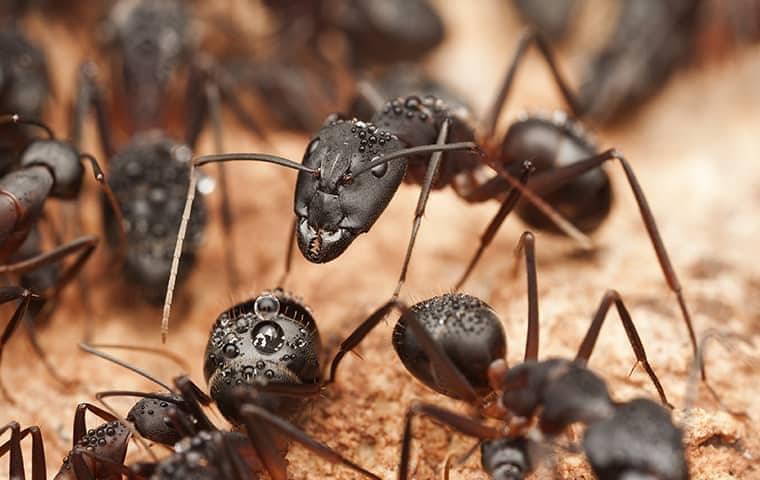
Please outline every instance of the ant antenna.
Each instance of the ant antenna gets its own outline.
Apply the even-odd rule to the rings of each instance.
[[[168,327],[175,286],[184,242],[192,208],[192,204],[195,197],[198,178],[197,168],[210,163],[233,161],[257,161],[274,164],[307,173],[319,177],[320,171],[316,169],[312,169],[301,164],[285,158],[273,155],[252,153],[232,153],[230,154],[214,154],[197,157],[191,165],[188,191],[176,242],[175,249],[173,253],[172,262],[163,310],[161,326],[161,341],[165,344],[168,334]]]
[[[34,126],[44,130],[47,134],[50,139],[55,139],[55,136],[52,130],[45,124],[39,121],[30,119],[23,118],[18,114],[12,114],[8,115],[0,115],[0,125],[12,124],[21,125],[25,125]]]
[[[106,360],[125,368],[160,386],[168,391],[173,394],[173,390],[165,383],[139,368],[131,365],[119,359],[97,349],[92,345],[85,342],[80,342],[79,347],[84,351]],[[153,349],[147,349],[143,351],[150,353],[159,353],[160,351]],[[141,347],[134,347],[133,350],[141,350]],[[111,348],[109,345],[103,345],[100,347]],[[123,347],[115,347],[118,348],[122,348],[129,349],[130,347],[125,346]]]

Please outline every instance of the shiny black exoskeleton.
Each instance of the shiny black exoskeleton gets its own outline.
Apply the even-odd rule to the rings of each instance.
[[[170,456],[155,464],[139,464],[132,467],[133,472],[155,480],[199,480],[258,479],[263,467],[248,439],[245,435],[236,432],[208,431],[202,431],[194,436],[186,438],[174,445],[174,453]]]
[[[403,312],[393,331],[393,344],[402,362],[410,373],[431,388],[445,395],[467,401],[483,414],[498,418],[521,417],[527,420],[522,427],[502,430],[432,405],[422,404],[413,406],[407,414],[403,440],[400,478],[407,478],[412,418],[420,414],[429,416],[466,434],[485,440],[513,439],[525,433],[525,426],[536,420],[539,428],[545,435],[557,435],[576,422],[591,423],[609,418],[616,409],[604,382],[586,367],[605,319],[613,303],[617,310],[636,358],[647,372],[663,403],[667,404],[667,399],[658,378],[650,366],[635,326],[619,294],[611,290],[605,294],[582,342],[574,361],[559,359],[538,361],[539,333],[538,293],[534,239],[533,233],[525,232],[520,239],[517,252],[524,251],[528,282],[528,329],[524,362],[510,369],[506,362],[507,343],[502,323],[490,306],[475,297],[459,293],[448,293],[408,307],[398,300],[391,300],[375,311],[346,338],[332,363],[330,381],[334,380],[338,365],[345,354],[358,346],[370,331],[395,308]],[[536,463],[528,450],[528,442],[505,441],[492,444],[484,452],[483,465],[495,478],[512,479],[522,478]]]
[[[661,406],[647,399],[637,399],[617,405],[609,418],[591,424],[584,433],[583,444],[584,450],[595,474],[602,480],[618,480],[649,476],[664,480],[684,480],[689,478],[683,443],[683,432],[673,424],[668,411]]]
[[[630,117],[630,113],[642,105],[665,86],[677,69],[687,63],[695,50],[701,20],[706,13],[702,7],[708,3],[702,0],[622,0],[619,14],[609,38],[601,49],[594,54],[584,75],[579,93],[579,99],[587,115],[595,120],[602,122],[620,121]]]
[[[189,147],[168,137],[158,130],[152,130],[137,135],[121,150],[109,160],[109,183],[122,208],[129,249],[124,266],[125,272],[145,298],[153,303],[161,301],[171,265],[171,258],[175,243],[175,234],[183,209],[183,199],[189,176],[189,163],[192,155]],[[202,242],[207,216],[205,204],[201,203],[194,211],[188,229],[188,242],[183,253],[189,260],[179,272],[183,278],[192,268],[196,257],[195,252]],[[119,225],[111,210],[104,205],[107,238],[112,245],[118,245]]]
[[[316,323],[309,310],[301,301],[278,289],[271,292],[265,292],[255,298],[236,305],[221,314],[213,325],[206,350],[204,365],[204,375],[209,386],[210,395],[216,402],[221,412],[233,423],[241,424],[234,390],[242,385],[266,386],[272,384],[300,385],[318,387],[321,382],[320,358],[321,354],[321,342]],[[292,418],[302,404],[302,399],[264,392],[257,394],[259,404],[285,418]]]
[[[112,199],[112,193],[108,187],[104,174],[93,156],[80,152],[69,143],[55,138],[53,132],[43,123],[15,115],[0,115],[0,125],[9,128],[27,127],[45,131],[46,137],[31,137],[17,160],[18,168],[0,177],[0,273],[18,275],[23,286],[33,289],[39,296],[39,301],[29,304],[30,294],[20,287],[8,295],[4,301],[23,299],[18,305],[13,319],[20,315],[19,320],[9,322],[4,329],[0,344],[0,355],[25,313],[29,313],[28,319],[41,322],[52,312],[61,290],[77,276],[98,244],[98,237],[85,235],[46,251],[42,252],[38,226],[41,222],[43,210],[48,198],[67,200],[78,198],[81,188],[85,171],[83,161],[91,162],[95,177],[108,198]],[[54,368],[43,357],[44,363],[53,377],[62,384],[68,384]],[[112,201],[107,206],[119,217],[120,212],[116,203]],[[45,357],[33,334],[34,349],[40,356]],[[74,259],[65,265],[61,262],[68,258]],[[29,330],[34,334],[34,327]]]
[[[594,141],[580,123],[562,112],[557,112],[550,117],[539,115],[526,116],[519,118],[509,126],[501,146],[501,159],[506,169],[516,176],[520,158],[531,158],[535,168],[535,176],[568,166],[598,154],[599,150]],[[546,191],[541,197],[582,232],[590,233],[596,230],[609,215],[612,203],[612,190],[608,174],[601,168],[595,168],[555,188]],[[517,205],[516,212],[525,223],[536,229],[554,233],[562,233],[556,224],[530,202],[523,200]]]
[[[19,114],[23,117],[37,119],[41,118],[51,90],[46,58],[44,52],[26,37],[18,24],[5,25],[0,32],[0,114]],[[0,174],[4,174],[17,166],[20,152],[35,136],[35,132],[32,128],[4,125],[0,127]]]
[[[120,0],[112,6],[105,28],[108,50],[112,57],[114,85],[120,84],[124,94],[124,104],[128,110],[128,117],[133,123],[132,129],[143,130],[160,126],[167,93],[167,86],[171,78],[189,58],[193,47],[190,32],[190,15],[187,7],[183,2],[175,0]]]
[[[130,430],[109,413],[94,405],[83,403],[77,406],[74,421],[72,448],[64,459],[58,472],[53,478],[57,480],[112,480],[121,478],[129,472],[124,463],[131,434]],[[34,426],[23,429],[15,422],[11,422],[0,429],[0,434],[11,429],[11,439],[0,447],[0,457],[10,452],[10,478],[24,478],[24,461],[21,451],[21,442],[28,436],[32,436],[32,463],[31,474],[34,479],[41,479],[47,477],[43,439],[39,428]],[[93,429],[86,429],[85,416],[87,410],[107,421]]]
[[[696,355],[696,338],[680,285],[643,192],[628,161],[614,148],[599,152],[581,127],[566,115],[556,115],[551,119],[531,117],[514,122],[501,141],[496,141],[498,120],[511,88],[516,70],[529,47],[535,45],[549,66],[556,82],[573,111],[579,112],[578,103],[560,74],[548,44],[534,32],[523,37],[485,122],[486,135],[476,143],[475,126],[466,108],[452,105],[435,96],[406,96],[379,103],[380,94],[368,95],[376,110],[370,122],[343,119],[337,114],[330,117],[308,144],[301,164],[268,154],[231,154],[199,157],[194,162],[194,167],[209,163],[242,160],[266,162],[298,170],[294,210],[296,217],[293,228],[295,239],[303,256],[314,264],[328,262],[339,257],[360,234],[368,232],[387,206],[403,180],[420,185],[421,189],[405,259],[393,297],[397,299],[404,282],[414,244],[431,190],[450,186],[467,202],[481,202],[492,199],[501,200],[501,206],[481,237],[480,244],[455,288],[461,287],[522,195],[531,205],[520,206],[518,210],[527,223],[551,231],[555,226],[578,239],[590,242],[582,232],[595,230],[610,211],[611,191],[608,177],[600,167],[613,159],[620,163],[632,190],[668,286],[675,293]],[[171,287],[167,293],[164,321],[166,325],[171,301]],[[485,152],[486,159],[472,155],[473,150]],[[192,204],[193,187],[188,192],[188,209]],[[286,259],[286,275],[290,268],[291,254]],[[552,220],[550,225],[533,206]],[[524,186],[532,172],[530,187]]]
[[[457,397],[456,387],[447,385],[442,379],[437,377],[434,369],[413,331],[407,326],[411,317],[424,326],[431,336],[457,367],[470,381],[478,394],[485,395],[490,389],[486,372],[488,367],[495,359],[502,358],[506,355],[506,339],[500,319],[489,305],[477,298],[466,294],[454,293],[435,297],[413,305],[400,317],[393,330],[392,341],[395,350],[407,370],[429,387],[447,396]]]
[[[370,0],[346,0],[335,4],[332,10],[332,23],[347,36],[354,62],[361,64],[370,62],[379,63],[391,63],[405,61],[416,61],[441,43],[444,37],[444,25],[434,8],[425,0],[393,0],[381,2]]]

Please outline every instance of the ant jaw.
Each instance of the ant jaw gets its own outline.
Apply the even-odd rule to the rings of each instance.
[[[338,227],[336,231],[331,231],[321,228],[314,229],[305,218],[302,218],[297,229],[297,237],[299,248],[306,259],[313,263],[327,263],[337,258],[344,252],[357,236],[354,232],[346,228]]]

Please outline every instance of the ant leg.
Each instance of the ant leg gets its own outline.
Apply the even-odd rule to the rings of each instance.
[[[505,219],[514,208],[520,198],[521,194],[520,190],[512,188],[499,209],[481,236],[480,244],[464,272],[454,287],[455,291],[459,291],[469,277],[487,247],[492,241]],[[522,175],[519,180],[524,185],[533,169],[532,162],[526,161],[523,165]]]
[[[682,287],[672,265],[656,224],[654,217],[641,187],[632,168],[623,155],[614,149],[609,150],[567,166],[558,168],[550,172],[538,175],[532,180],[530,189],[537,193],[548,192],[560,187],[570,180],[610,160],[618,160],[623,169],[636,201],[645,227],[652,243],[656,255],[666,281],[671,291],[675,294],[685,323],[687,327],[695,359],[698,355],[698,346],[690,315],[684,297]],[[702,380],[706,380],[706,369],[701,369]]]
[[[81,447],[76,447],[71,454],[71,462],[73,466],[76,480],[97,480],[97,478],[89,468],[85,462],[83,456],[91,457],[96,465],[106,465],[110,468],[114,468],[118,470],[119,477],[124,476],[131,480],[135,478],[135,472],[129,467],[124,464],[124,457],[120,462]]]
[[[90,108],[94,110],[98,133],[102,150],[109,159],[113,156],[115,152],[111,126],[108,117],[102,92],[98,84],[97,73],[98,67],[92,62],[85,62],[80,68],[78,82],[77,95],[74,105],[71,137],[73,146],[79,148],[81,144],[82,128],[86,116]]]
[[[381,320],[385,318],[392,309],[397,308],[403,311],[407,310],[406,306],[397,300],[393,299],[387,302],[375,311],[346,338],[340,345],[340,349],[331,362],[329,378],[323,385],[334,383],[337,369],[343,357],[350,351],[357,347],[361,342]]]
[[[46,480],[46,465],[43,439],[40,430],[38,426],[32,426],[18,432],[17,449],[20,445],[20,442],[24,440],[28,435],[32,435],[32,480]],[[12,438],[0,447],[0,457],[4,456],[10,449],[12,458],[10,463],[13,464],[14,432],[12,430]],[[16,478],[11,470],[9,478],[13,479]],[[12,422],[7,426],[11,426],[17,422]],[[0,429],[1,435],[4,429]],[[22,474],[21,479],[25,478]]]
[[[56,300],[61,290],[77,275],[91,255],[98,243],[98,238],[92,235],[88,235],[77,238],[65,245],[57,247],[50,251],[25,260],[0,266],[0,274],[5,273],[23,273],[61,260],[71,254],[76,254],[74,262],[64,269],[51,292],[45,294],[45,298]]]
[[[246,402],[241,405],[240,410],[249,437],[260,457],[273,479],[286,479],[286,468],[283,458],[275,448],[270,435],[261,436],[261,434],[272,430],[305,447],[320,457],[332,463],[341,464],[368,478],[380,480],[379,477],[366,470],[322,443],[318,442],[292,424],[268,411],[252,403]],[[259,422],[265,423],[267,428],[262,428]]]
[[[124,225],[125,223],[122,209],[114,193],[106,179],[105,174],[95,157],[88,153],[80,153],[80,159],[88,161],[91,165],[94,177],[97,182],[99,187],[108,200],[112,212],[119,227],[119,244],[116,256],[116,263],[119,267],[125,261],[128,248],[128,240],[126,231]]]
[[[219,433],[213,436],[212,441],[217,444],[217,448],[224,453],[224,456],[228,462],[226,466],[229,471],[224,473],[226,478],[232,477],[236,480],[244,480],[249,477],[249,467],[231,444],[229,437],[224,435],[223,433]]]
[[[529,202],[540,211],[566,235],[574,240],[585,250],[593,250],[593,243],[591,239],[566,219],[553,207],[534,192],[535,180],[545,174],[538,175],[532,179],[530,188],[524,185],[510,174],[504,166],[487,158],[484,163],[494,170],[498,175],[474,190],[463,195],[464,199],[471,202],[485,201],[501,194],[506,186],[519,190],[524,200]]]
[[[550,68],[553,77],[571,111],[578,117],[583,113],[583,109],[560,72],[549,44],[540,34],[534,31],[529,31],[521,38],[498,94],[492,103],[489,112],[485,117],[484,126],[485,138],[490,139],[494,136],[500,114],[505,104],[509,93],[518,67],[529,47],[534,44]]]
[[[425,210],[431,189],[436,176],[442,157],[442,152],[439,151],[432,154],[422,185],[415,212],[412,230],[398,282],[391,299],[397,299],[405,280],[412,252]],[[442,125],[437,138],[436,145],[441,145],[446,144],[450,127],[450,120],[446,119]]]
[[[593,350],[602,325],[613,302],[614,302],[632,348],[639,364],[641,364],[649,376],[658,393],[663,404],[673,408],[668,401],[663,388],[657,376],[648,361],[644,347],[629,313],[619,293],[614,290],[608,290],[604,295],[597,311],[578,351],[575,361],[583,366],[587,364]]]
[[[736,347],[738,343],[742,343],[748,346],[753,346],[752,342],[747,338],[739,334],[731,332],[721,332],[710,328],[703,336],[700,342],[699,355],[695,361],[690,373],[685,396],[687,400],[683,410],[688,411],[692,409],[697,397],[696,384],[697,372],[704,369],[704,363],[708,344],[712,341],[717,342],[733,355],[740,353]],[[734,409],[725,404],[716,390],[707,382],[704,381],[702,383],[706,388],[715,402],[724,410],[733,416],[744,419],[750,419],[747,411]],[[747,362],[751,369],[757,370],[758,366],[755,362]]]
[[[188,376],[182,375],[174,379],[174,383],[187,405],[189,413],[194,416],[198,423],[201,430],[205,430],[209,431],[216,430],[216,428],[200,406],[203,405],[209,405],[211,400]]]
[[[526,268],[528,300],[528,328],[524,361],[533,360],[537,360],[539,348],[539,311],[537,287],[537,274],[535,254],[535,238],[532,232],[526,231],[521,236],[514,252],[517,262],[519,259],[520,252],[524,250]]]
[[[5,347],[13,333],[17,329],[27,310],[33,297],[37,296],[28,290],[20,287],[0,287],[0,304],[20,299],[21,301],[14,312],[9,322],[6,326],[0,338],[0,366],[2,363],[2,355]],[[0,393],[11,402],[9,403],[16,404],[5,387],[0,376]]]
[[[24,466],[22,453],[20,445],[20,425],[16,421],[12,421],[0,428],[0,436],[7,430],[11,430],[11,439],[5,444],[10,446],[9,447],[11,453],[9,474],[9,478],[15,480],[23,480],[25,477]]]
[[[117,421],[117,417],[95,405],[88,403],[80,403],[76,408],[73,425],[73,429],[72,446],[75,447],[78,442],[84,437],[87,432],[85,417],[86,412],[89,411],[100,418],[108,422]]]
[[[418,403],[411,406],[406,414],[405,419],[398,478],[401,480],[407,479],[409,475],[409,463],[411,450],[412,434],[412,421],[415,416],[422,415],[428,416],[438,422],[451,427],[462,434],[474,437],[483,440],[497,439],[503,436],[500,430],[481,423],[468,417],[463,416],[442,408],[430,404]]]
[[[474,388],[465,376],[460,372],[451,359],[435,341],[427,329],[423,326],[415,315],[408,315],[406,318],[406,327],[411,329],[422,349],[428,358],[431,366],[431,370],[439,381],[451,388],[458,398],[472,404],[477,404],[481,403],[479,398]]]

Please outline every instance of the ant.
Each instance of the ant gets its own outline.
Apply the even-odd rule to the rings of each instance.
[[[0,359],[5,346],[25,315],[33,299],[38,301],[32,309],[41,315],[34,320],[40,324],[50,313],[56,304],[63,288],[77,276],[97,246],[98,238],[91,235],[84,235],[44,253],[40,251],[35,228],[42,217],[43,208],[47,198],[73,199],[79,196],[85,169],[82,162],[90,163],[96,180],[104,193],[115,216],[120,217],[121,213],[103,172],[96,159],[91,154],[78,152],[71,144],[56,138],[51,129],[43,123],[15,115],[0,115],[0,126],[24,126],[38,128],[46,133],[47,138],[35,138],[30,141],[20,155],[18,169],[6,174],[0,178],[0,259],[4,264],[0,266],[0,274],[13,274],[22,275],[22,283],[28,283],[35,288],[37,295],[22,287],[4,287],[1,303],[22,299],[0,338]],[[28,329],[35,350],[53,377],[65,386],[69,383],[60,377],[47,359],[36,339],[34,328]],[[41,278],[33,275],[73,255],[74,260],[60,272],[54,272],[51,279],[44,274]],[[0,381],[0,388],[7,396],[7,392]],[[18,259],[19,253],[23,253],[23,258]]]
[[[234,306],[221,314],[212,329],[205,356],[204,374],[209,385],[210,398],[186,375],[174,378],[174,389],[149,374],[87,344],[79,344],[83,350],[124,367],[163,387],[167,393],[147,393],[119,390],[100,392],[95,397],[100,401],[107,397],[134,396],[143,398],[129,411],[126,418],[143,437],[158,443],[171,446],[183,439],[203,434],[204,442],[221,432],[206,416],[201,406],[208,406],[213,400],[222,414],[236,426],[244,426],[265,467],[273,478],[285,478],[285,466],[280,453],[265,440],[272,436],[270,428],[282,435],[303,445],[328,461],[343,464],[369,478],[378,478],[325,446],[317,442],[287,421],[302,409],[304,397],[317,394],[321,390],[319,364],[321,342],[314,320],[307,308],[298,300],[280,290],[263,293],[256,298]],[[150,464],[143,467],[152,470],[161,466]],[[182,461],[175,457],[169,463]],[[143,347],[128,347],[146,351]]]
[[[662,385],[648,361],[645,350],[631,317],[620,295],[614,290],[607,291],[601,301],[574,360],[554,359],[539,361],[539,309],[534,234],[525,231],[520,238],[515,254],[524,253],[527,275],[528,307],[528,326],[524,362],[509,369],[506,362],[507,343],[501,321],[490,306],[478,298],[460,293],[449,293],[420,302],[410,307],[394,298],[372,313],[342,344],[331,365],[328,384],[334,381],[339,364],[345,354],[357,347],[370,331],[395,308],[402,312],[394,328],[392,338],[394,348],[407,370],[425,385],[444,395],[462,400],[477,408],[478,414],[498,418],[519,417],[526,420],[508,425],[508,439],[523,432],[531,419],[538,416],[539,426],[543,433],[557,434],[576,421],[591,422],[613,416],[614,407],[603,381],[586,368],[604,321],[614,303],[637,360],[648,374],[663,404],[670,407]],[[414,406],[407,415],[399,477],[406,479],[411,437],[411,418],[421,412],[470,435],[486,440],[505,439],[502,431],[431,405]],[[656,406],[644,408],[643,418],[647,416]],[[626,422],[626,412],[621,410],[622,419],[613,422]],[[484,466],[494,458],[484,454]],[[499,391],[501,396],[498,405],[493,402]],[[513,442],[504,447],[515,448]]]
[[[148,302],[158,303],[163,296],[163,283],[168,276],[171,252],[182,207],[182,191],[188,180],[188,165],[206,120],[212,124],[215,148],[221,152],[221,105],[223,101],[246,127],[263,136],[255,120],[240,108],[214,63],[193,47],[190,12],[185,3],[173,0],[151,1],[146,0],[128,1],[123,0],[113,5],[108,26],[113,74],[109,84],[114,97],[113,106],[127,105],[127,112],[109,111],[98,77],[98,69],[94,63],[86,63],[80,69],[77,98],[74,104],[75,140],[80,141],[84,119],[90,109],[94,112],[100,144],[109,161],[111,172],[110,183],[124,211],[129,246],[124,268],[127,277]],[[184,130],[181,141],[170,134],[164,125],[173,104],[170,83],[182,71],[186,72],[183,105],[187,105],[181,117]],[[192,258],[202,239],[207,215],[204,205],[195,213],[191,227],[191,239],[184,252]],[[231,210],[224,172],[219,170],[219,180],[223,197],[220,206],[225,235],[230,238],[232,225]],[[115,149],[111,121],[120,120],[123,115],[131,138],[120,150]],[[225,249],[230,284],[237,285],[234,249]],[[106,238],[113,244],[114,231],[121,224],[105,211]],[[200,187],[207,194],[212,188],[213,182],[204,181]],[[182,279],[191,268],[189,263],[182,273]]]
[[[687,62],[696,49],[704,18],[717,18],[717,11],[705,16],[707,3],[700,0],[674,0],[663,2],[656,0],[622,0],[615,27],[602,48],[594,53],[584,73],[579,94],[579,99],[585,114],[596,121],[610,123],[628,118],[631,112],[642,105],[664,87],[675,72]]]
[[[128,475],[132,478],[130,471],[124,464],[128,443],[132,432],[113,415],[92,404],[82,403],[77,406],[74,418],[72,448],[69,453],[63,460],[62,465],[54,478],[59,479],[84,480],[107,480]],[[25,479],[23,456],[21,452],[21,441],[28,436],[32,436],[32,480],[44,480],[47,475],[44,450],[44,444],[39,427],[33,426],[21,430],[19,424],[14,421],[0,428],[0,434],[11,430],[11,439],[0,447],[0,458],[10,451],[10,466],[9,477],[13,479]],[[88,411],[106,421],[94,429],[87,429],[85,416]]]
[[[0,91],[0,113],[16,112],[26,118],[41,118],[46,102],[50,96],[51,88],[45,53],[27,38],[17,20],[13,19],[8,27],[0,31]],[[33,130],[11,126],[3,126],[0,147],[0,174],[5,174],[17,166],[20,151],[29,143]]]
[[[695,353],[696,340],[683,292],[642,189],[628,161],[617,150],[611,149],[599,153],[576,123],[567,116],[552,122],[539,117],[529,117],[511,124],[500,145],[495,142],[498,119],[510,92],[516,71],[530,46],[535,46],[546,62],[566,101],[574,112],[580,112],[578,103],[560,73],[549,45],[537,34],[530,32],[521,39],[499,92],[486,118],[484,139],[476,143],[474,127],[464,108],[451,108],[441,99],[434,96],[397,98],[379,108],[369,123],[354,119],[349,121],[333,116],[308,144],[302,165],[284,158],[263,154],[231,154],[201,157],[194,160],[193,167],[216,162],[248,160],[273,163],[299,171],[295,192],[295,214],[283,281],[290,271],[292,246],[296,239],[304,258],[314,263],[328,262],[340,256],[360,233],[367,232],[382,213],[403,180],[421,185],[410,238],[393,298],[397,299],[405,280],[413,248],[431,190],[449,185],[467,202],[480,202],[504,196],[499,209],[481,237],[480,244],[456,286],[457,290],[463,285],[519,198],[513,192],[518,192],[531,204],[517,207],[517,214],[531,226],[551,231],[552,227],[533,209],[533,204],[561,230],[582,241],[589,242],[584,232],[594,231],[609,214],[612,194],[607,174],[600,167],[613,159],[620,163],[632,190],[668,286],[675,293]],[[165,337],[175,277],[173,272],[169,279],[161,335]],[[484,163],[498,173],[485,182],[479,181],[477,174]],[[190,215],[196,180],[192,174],[184,218]],[[181,225],[172,270],[178,268],[184,229]],[[524,186],[530,169],[523,159],[530,159],[536,171],[529,188]],[[478,150],[487,152],[484,159],[453,150]],[[450,151],[444,160],[439,152],[428,159],[425,155],[432,151]]]

